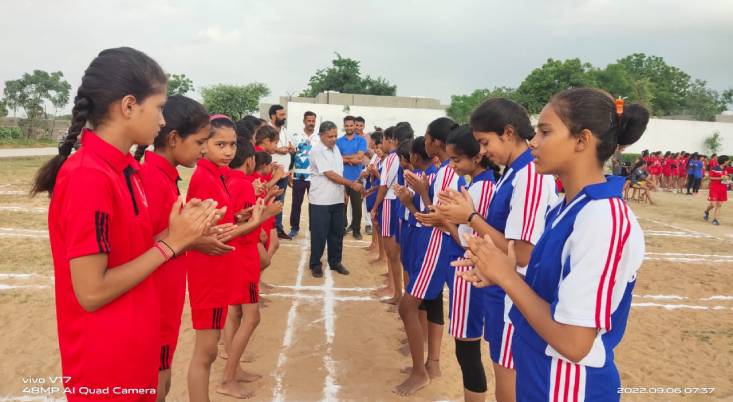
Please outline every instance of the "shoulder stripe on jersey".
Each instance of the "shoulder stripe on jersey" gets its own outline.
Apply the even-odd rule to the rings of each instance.
[[[521,240],[526,240],[526,232],[528,215],[529,195],[532,190],[533,186],[532,164],[531,163],[526,166],[527,172],[527,181],[525,191],[525,195],[523,213],[522,231],[521,236]]]
[[[535,225],[537,218],[540,202],[543,196],[543,192],[544,176],[541,175],[535,172],[535,188],[536,192],[533,195],[533,202],[532,209],[530,213],[529,226],[526,237],[528,237],[526,241],[531,243]]]
[[[100,253],[110,253],[109,236],[109,214],[104,212],[99,211],[95,211],[95,223],[96,239]]]
[[[612,225],[612,232],[607,257],[597,290],[595,315],[596,327],[607,331],[611,329],[611,309],[613,289],[615,282],[615,277],[624,247],[630,233],[630,223],[628,217],[628,208],[624,202],[617,198],[611,198],[609,201],[611,211]]]

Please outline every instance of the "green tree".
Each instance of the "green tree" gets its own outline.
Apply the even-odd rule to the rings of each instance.
[[[185,95],[190,92],[194,90],[193,81],[184,74],[167,74],[168,79],[167,92],[167,96],[180,95]]]
[[[22,108],[27,117],[23,123],[27,137],[33,136],[37,121],[41,118],[47,116],[47,107],[50,103],[55,109],[54,116],[58,110],[64,107],[69,102],[70,84],[63,77],[63,73],[59,71],[50,73],[40,70],[34,70],[32,74],[25,73],[19,80],[5,81],[4,97],[3,102],[13,109],[14,115],[17,108]]]
[[[618,64],[623,65],[633,80],[648,80],[653,96],[650,106],[653,114],[661,116],[683,113],[685,107],[687,92],[691,85],[691,77],[686,73],[678,68],[668,65],[663,58],[656,56],[648,56],[642,53],[636,53],[619,60]]]
[[[712,135],[708,137],[704,140],[705,146],[709,149],[712,154],[717,154],[722,146],[722,139],[720,135],[719,131],[714,131]]]
[[[4,101],[0,100],[0,117],[4,117],[8,115],[8,111],[6,105],[6,104]]]
[[[337,58],[332,61],[332,66],[324,69],[318,69],[314,75],[309,80],[308,86],[301,94],[300,96],[313,97],[322,92],[329,91],[337,91],[343,93],[380,95],[394,96],[396,93],[396,85],[392,85],[385,79],[380,77],[374,78],[367,76],[362,79],[360,68],[360,62],[350,58],[344,58],[338,53],[336,53]]]
[[[517,95],[523,102],[530,113],[539,113],[544,105],[548,102],[552,95],[569,88],[595,86],[594,76],[591,72],[593,68],[589,63],[584,63],[579,59],[575,58],[563,61],[550,59],[542,66],[532,71],[524,80],[517,89]]]
[[[728,102],[726,98],[713,89],[707,88],[705,81],[700,80],[696,80],[690,85],[685,98],[684,113],[694,116],[697,120],[714,121],[715,116],[726,110]]]
[[[455,95],[451,96],[451,101],[450,105],[446,111],[449,117],[460,124],[467,123],[471,114],[475,108],[481,104],[484,100],[495,97],[505,97],[519,102],[518,96],[515,89],[506,87],[497,87],[493,89],[478,89],[468,95]]]
[[[270,94],[269,88],[264,84],[255,82],[245,85],[233,85],[221,84],[203,88],[201,92],[205,106],[210,113],[220,113],[228,116],[235,120],[240,119],[246,115],[255,112],[258,108],[259,102],[261,98]]]

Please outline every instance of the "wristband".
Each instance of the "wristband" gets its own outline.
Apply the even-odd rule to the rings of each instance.
[[[480,215],[479,213],[474,211],[475,212],[472,212],[469,216],[467,220],[468,224],[470,224],[472,219],[473,219],[474,216],[479,215]]]
[[[164,258],[165,261],[167,261],[171,259],[171,257],[167,251],[158,243],[156,242],[154,246],[154,248],[158,250]]]
[[[163,240],[158,240],[158,243],[160,243],[164,245],[169,249],[172,254],[172,257],[176,257],[177,254],[173,248],[167,243]]]

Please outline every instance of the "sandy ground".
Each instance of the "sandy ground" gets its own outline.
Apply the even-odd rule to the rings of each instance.
[[[262,321],[248,350],[254,355],[253,363],[244,363],[244,368],[265,377],[252,385],[256,392],[254,401],[308,401],[331,400],[354,401],[419,401],[462,400],[462,388],[451,337],[444,337],[441,361],[443,376],[410,398],[399,398],[390,391],[404,378],[399,369],[409,364],[409,359],[398,351],[404,333],[397,314],[371,297],[370,289],[380,285],[385,266],[368,262],[374,256],[362,249],[367,244],[346,237],[344,263],[352,272],[350,276],[330,275],[314,280],[306,267],[308,248],[306,225],[297,240],[284,242],[273,265],[262,278],[275,286],[262,306]],[[719,228],[702,221],[701,210],[706,204],[704,194],[693,197],[671,194],[655,194],[661,206],[631,205],[646,232],[647,259],[639,274],[632,313],[625,338],[617,350],[617,360],[626,392],[622,401],[694,401],[733,400],[733,218],[733,204],[724,208]],[[23,195],[40,160],[20,159],[12,163],[0,160],[0,379],[0,401],[39,401],[63,397],[59,394],[32,393],[23,382],[29,378],[47,378],[60,375],[49,248],[44,232],[46,198],[29,199]],[[194,339],[188,307],[185,308],[178,350],[173,362],[173,385],[168,401],[187,401],[185,377]],[[224,363],[220,358],[213,366],[212,401],[234,400],[214,393],[214,383],[220,378]],[[711,395],[698,394],[707,388],[715,388]],[[484,347],[487,374],[492,377]]]

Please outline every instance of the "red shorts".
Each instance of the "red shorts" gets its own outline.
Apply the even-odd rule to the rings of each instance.
[[[181,323],[181,318],[185,300],[186,290],[186,269],[184,256],[180,256],[167,262],[156,270],[153,275],[160,300],[160,325],[161,345],[173,345],[174,351],[179,335]]]
[[[671,168],[664,168],[663,171],[663,175],[666,177],[672,176],[672,172]]]
[[[235,258],[236,263],[232,268],[233,273],[231,285],[232,294],[230,304],[234,305],[245,304],[254,304],[259,302],[260,261],[257,243],[247,242],[242,242],[237,247]]]
[[[197,330],[202,330],[215,329],[219,330],[223,329],[226,319],[228,311],[228,306],[221,306],[223,307],[209,308],[192,308],[191,311],[193,328]]]
[[[680,170],[679,172],[678,170],[677,176],[680,177],[685,178],[687,177],[687,173],[686,170]]]
[[[162,344],[160,350],[160,364],[159,371],[169,370],[172,364],[173,356],[175,352],[177,344],[173,343],[174,344]]]
[[[725,185],[717,183],[718,184],[712,183],[709,187],[708,201],[719,202],[723,202],[727,201],[727,189]]]

